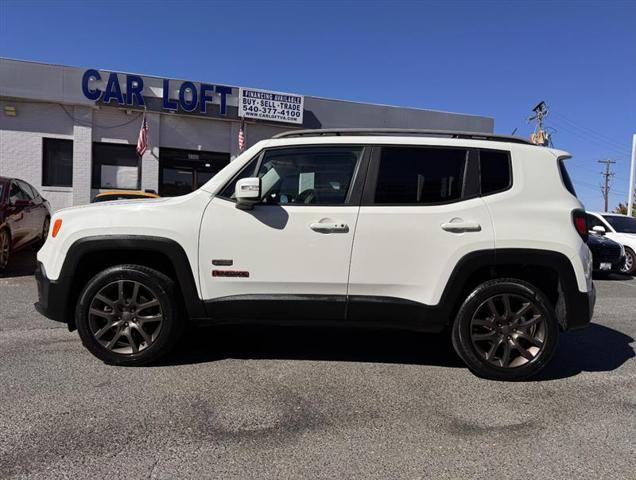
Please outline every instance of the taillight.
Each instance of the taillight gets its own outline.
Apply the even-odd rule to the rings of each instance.
[[[577,232],[585,242],[587,242],[588,236],[588,230],[587,217],[585,211],[581,210],[574,210],[572,213],[573,223],[575,228]]]
[[[59,218],[55,220],[52,230],[52,238],[55,238],[59,232],[60,228],[61,230],[62,223],[62,219],[59,219]]]

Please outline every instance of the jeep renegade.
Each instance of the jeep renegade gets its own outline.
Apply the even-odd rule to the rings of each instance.
[[[585,212],[575,193],[563,162],[570,156],[563,151],[536,146],[518,138],[475,133],[382,130],[294,131],[260,142],[248,149],[197,191],[181,197],[95,204],[61,210],[52,217],[50,233],[38,256],[38,310],[47,317],[67,323],[70,331],[77,329],[84,346],[104,362],[120,365],[143,365],[154,361],[174,347],[185,324],[220,324],[230,322],[266,322],[305,325],[368,325],[431,332],[450,330],[455,350],[473,372],[486,378],[516,380],[537,374],[554,355],[559,333],[589,324],[595,303],[591,254],[585,242],[588,231]]]

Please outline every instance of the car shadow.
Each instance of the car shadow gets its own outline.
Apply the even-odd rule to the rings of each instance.
[[[592,322],[587,328],[562,334],[556,354],[548,366],[533,380],[538,381],[552,380],[574,376],[582,372],[607,372],[614,371],[636,355],[632,346],[634,339],[628,335],[608,327]]]
[[[211,362],[226,359],[289,359],[323,361],[345,361],[440,366],[454,368],[466,368],[454,351],[448,334],[428,334],[399,330],[356,328],[326,328],[233,325],[192,329],[188,331],[177,348],[155,366],[170,366]],[[562,334],[556,354],[546,369],[530,381],[545,381],[571,377],[583,372],[608,372],[616,369],[635,356],[632,346],[634,339],[618,331],[592,322],[588,328]]]
[[[23,250],[21,250],[11,255],[6,269],[0,273],[0,278],[20,277],[33,275],[35,271],[37,263],[36,256],[36,251],[29,247],[27,247]]]
[[[592,275],[594,280],[603,280],[624,281],[628,281],[633,279],[632,275],[625,274],[621,273],[613,273],[605,274],[596,272]]]
[[[391,363],[463,367],[463,363],[453,351],[449,334],[428,334],[399,330],[334,327],[305,327],[237,325],[200,328],[193,328],[187,332],[177,348],[157,365],[162,366],[201,363],[232,358],[241,359],[283,359]]]

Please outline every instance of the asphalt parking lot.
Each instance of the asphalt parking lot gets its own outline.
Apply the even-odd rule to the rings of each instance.
[[[37,297],[31,253],[22,254],[0,281],[0,478],[9,478],[281,478],[616,478],[634,478],[636,450],[636,362],[633,355],[636,330],[636,279],[620,277],[597,281],[598,299],[594,323],[585,330],[562,335],[558,353],[548,370],[532,382],[510,383],[487,381],[474,377],[453,354],[445,337],[396,332],[266,328],[222,328],[189,333],[179,349],[161,365],[142,368],[121,368],[104,365],[82,348],[77,333],[38,315],[32,305]]]

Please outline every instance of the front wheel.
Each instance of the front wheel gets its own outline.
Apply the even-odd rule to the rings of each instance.
[[[472,371],[482,377],[500,380],[520,380],[533,376],[546,366],[556,350],[559,330],[552,306],[546,296],[531,284],[517,279],[496,279],[478,286],[466,299],[458,312],[452,331],[453,346],[458,354]]]
[[[118,265],[107,269],[99,273],[89,281],[81,294],[76,310],[76,323],[80,337],[85,347],[98,358],[109,364],[124,365],[144,365],[152,362],[164,355],[176,344],[182,330],[182,324],[177,315],[178,310],[174,300],[174,285],[171,279],[156,270],[137,265]]]
[[[636,255],[633,250],[625,246],[625,251],[626,257],[624,265],[621,269],[621,273],[624,273],[630,275],[636,275]]]

